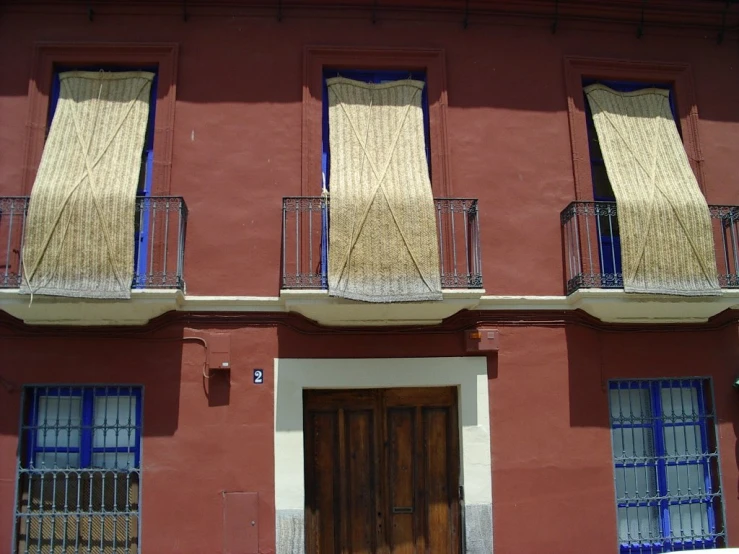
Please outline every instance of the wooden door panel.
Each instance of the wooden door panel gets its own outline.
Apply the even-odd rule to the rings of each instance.
[[[338,517],[339,492],[338,437],[338,414],[330,412],[317,412],[307,414],[309,418],[306,428],[311,430],[305,434],[306,459],[310,461],[306,465],[305,481],[306,485],[306,526],[315,530],[306,546],[306,552],[314,554],[338,552],[339,538],[339,529],[334,523]]]
[[[448,431],[448,408],[443,408],[423,409],[424,444],[427,450],[424,452],[427,500],[427,543],[431,552],[438,553],[449,553],[454,526],[451,517],[450,495],[448,477],[448,444],[449,440]]]
[[[417,518],[419,514],[416,502],[416,461],[414,408],[395,408],[387,410],[387,432],[389,440],[389,449],[388,472],[389,486],[388,490],[389,502],[386,509],[390,522],[390,546],[392,554],[413,554],[415,550],[415,539],[418,533]]]
[[[382,389],[350,391],[304,391],[306,507],[306,554],[459,554],[459,451],[457,421],[456,390],[452,388],[428,388],[424,389]]]
[[[418,389],[414,388],[382,389],[383,402],[385,406],[390,407],[406,406],[411,407],[434,406],[449,406],[456,405],[456,389],[452,387],[438,387],[436,388],[424,388]]]
[[[345,411],[344,416],[345,421],[346,493],[347,508],[343,513],[343,521],[346,522],[348,552],[360,554],[374,554],[377,546],[376,512],[375,460],[377,455],[375,449],[374,410],[362,410],[360,411]]]
[[[379,389],[346,390],[322,390],[306,389],[304,392],[304,410],[313,411],[336,411],[342,409],[357,409],[361,408],[374,409],[377,407]]]

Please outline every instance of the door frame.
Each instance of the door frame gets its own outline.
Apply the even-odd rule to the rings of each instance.
[[[486,357],[435,357],[427,358],[301,359],[275,358],[275,510],[277,537],[276,552],[280,554],[302,552],[305,495],[303,425],[303,389],[345,389],[455,386],[458,390],[458,413],[460,448],[460,483],[464,488],[466,513],[464,536],[476,538],[475,543],[482,548],[479,552],[492,552],[492,480],[487,363]]]

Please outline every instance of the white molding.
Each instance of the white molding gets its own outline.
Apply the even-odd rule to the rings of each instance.
[[[444,289],[442,301],[395,303],[369,303],[328,296],[327,290],[282,290],[280,297],[287,310],[299,313],[312,320],[324,325],[337,326],[378,326],[401,325],[437,325],[444,319],[464,309],[473,309],[477,306],[485,291],[481,289],[462,289],[458,290]]]
[[[200,296],[186,295],[183,302],[179,308],[180,311],[199,312],[251,312],[255,311],[274,312],[284,312],[289,311],[285,308],[284,303],[280,297],[255,296]]]
[[[443,301],[410,303],[374,304],[329,297],[326,290],[282,290],[280,296],[208,296],[186,295],[174,289],[133,289],[130,300],[85,299],[34,295],[32,303],[30,295],[21,295],[18,289],[0,289],[0,309],[28,324],[39,325],[142,325],[169,311],[196,312],[266,312],[278,313],[295,312],[324,325],[344,326],[434,325],[464,309],[487,311],[569,311],[579,309],[604,322],[651,324],[674,323],[702,323],[727,309],[739,309],[739,289],[724,289],[720,296],[705,297],[629,294],[620,289],[581,289],[568,296],[503,296],[485,295],[482,289],[443,290]]]
[[[72,325],[76,326],[97,325],[101,326],[114,325],[144,325],[152,319],[169,311],[178,310],[184,299],[183,293],[175,289],[132,289],[130,300],[124,299],[120,300],[76,298],[35,295],[20,294],[18,289],[0,289],[0,309],[28,324],[39,325]]]
[[[679,296],[625,293],[622,289],[580,289],[567,297],[571,309],[580,309],[605,322],[618,323],[660,324],[667,323],[703,323],[727,309],[739,308],[739,290],[723,289],[720,296],[688,297]]]
[[[543,310],[558,311],[571,309],[567,296],[497,296],[487,295],[481,297],[480,301],[476,309],[480,310],[495,311],[516,310],[520,311],[525,310]]]
[[[592,316],[608,323],[628,323],[651,324],[678,323],[704,323],[714,316],[726,310],[739,308],[739,290],[731,289],[723,289],[720,296],[688,297],[669,295],[639,294],[625,293],[623,289],[581,289],[568,296],[483,296],[476,309],[491,311],[520,310],[567,311],[580,309]]]

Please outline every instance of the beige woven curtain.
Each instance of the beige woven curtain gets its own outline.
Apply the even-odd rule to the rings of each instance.
[[[153,74],[148,72],[66,72],[60,74],[60,96],[31,195],[23,247],[23,274],[22,293],[95,298],[129,298],[133,278],[135,198],[140,175],[149,107],[149,98]]]
[[[371,302],[397,302],[441,300],[438,243],[433,199],[425,150],[422,104],[423,81],[404,80],[381,84],[369,84],[338,77],[328,79],[331,189],[328,280],[330,295]]]
[[[626,292],[703,296],[720,294],[709,210],[692,171],[670,109],[668,91],[650,88],[631,92],[618,92],[598,83],[585,88],[608,175],[616,198],[621,239],[624,288]]]

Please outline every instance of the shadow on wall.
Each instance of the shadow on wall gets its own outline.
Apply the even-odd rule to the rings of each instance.
[[[126,337],[122,335],[114,338],[115,331],[105,336],[65,330],[41,330],[37,333],[13,336],[5,330],[0,331],[0,350],[3,354],[3,362],[0,368],[0,435],[18,436],[24,387],[35,384],[54,385],[94,384],[99,385],[142,385],[144,393],[143,436],[171,436],[177,431],[182,371],[194,372],[192,367],[201,367],[203,354],[193,346],[183,369],[182,327],[170,327],[164,333]]]
[[[739,373],[739,343],[736,326],[692,332],[689,328],[658,329],[633,332],[610,329],[598,330],[571,324],[566,329],[568,360],[570,407],[570,422],[572,426],[595,427],[610,427],[607,390],[609,379],[655,379],[711,377],[718,423],[733,422],[739,438],[739,392],[731,386]]]
[[[404,334],[360,333],[335,334],[331,333],[300,333],[282,324],[277,330],[278,340],[278,359],[347,359],[345,383],[337,388],[376,388],[378,382],[388,383],[394,381],[378,371],[375,375],[356,373],[349,360],[358,358],[373,359],[416,358],[466,357],[462,332],[429,333],[425,332]],[[290,379],[284,377],[278,378],[276,395],[283,403],[283,411],[276,414],[277,429],[281,431],[302,430],[302,388],[326,388],[326,384],[318,385],[302,373],[297,371]],[[498,377],[498,359],[496,354],[486,358],[487,380]],[[446,386],[455,381],[454,367],[450,365],[450,373],[436,382],[429,377],[428,386]],[[460,388],[460,394],[477,394],[477,381],[471,377],[464,381],[468,385]],[[477,414],[473,412],[462,412],[463,425],[476,425]],[[461,404],[469,410],[476,404],[473,398],[460,398]],[[419,369],[424,367],[422,360]],[[377,365],[385,367],[381,362]]]
[[[697,77],[712,76],[696,79],[707,97],[726,97],[720,92],[737,84],[735,74],[727,70],[733,61],[733,53],[727,45],[717,50],[712,42],[700,46],[679,36],[667,37],[650,43],[649,49],[632,34],[624,35],[616,48],[611,36],[596,29],[553,35],[543,26],[506,27],[472,26],[462,32],[458,19],[434,21],[423,13],[417,13],[411,26],[405,21],[384,21],[382,25],[374,25],[368,13],[366,19],[344,20],[338,26],[336,20],[289,17],[281,23],[272,17],[194,17],[186,24],[176,15],[146,14],[130,18],[115,14],[89,22],[84,9],[59,19],[60,14],[3,14],[4,23],[0,51],[9,53],[2,58],[6,77],[0,83],[0,96],[27,96],[34,44],[39,41],[71,41],[145,43],[157,41],[181,44],[182,51],[178,65],[178,100],[189,103],[300,103],[302,96],[302,54],[305,45],[322,44],[386,48],[427,47],[429,36],[436,37],[433,45],[447,50],[449,106],[463,108],[492,107],[541,112],[561,112],[567,109],[563,91],[562,58],[565,54],[637,60],[648,59],[695,64]],[[737,120],[727,101],[706,101],[700,106],[702,119],[725,121]],[[246,71],[233,71],[231,52],[239,52]],[[255,79],[259,74],[270,77]]]
[[[601,360],[601,350],[599,332],[585,327],[574,325],[568,325],[565,330],[568,356],[570,425],[574,427],[609,427],[607,388],[607,380],[604,376]]]

